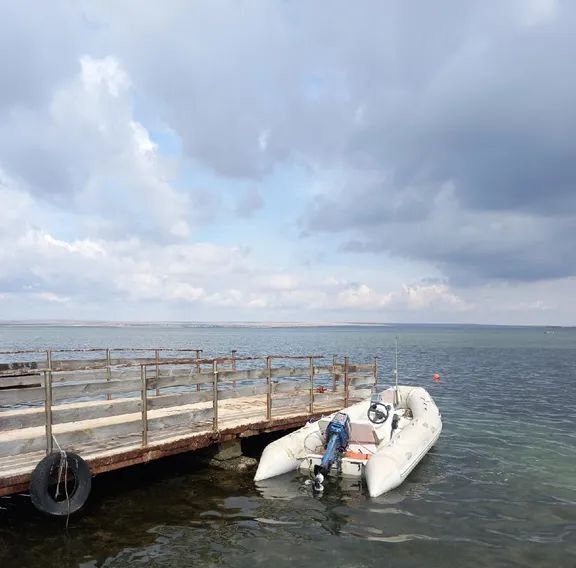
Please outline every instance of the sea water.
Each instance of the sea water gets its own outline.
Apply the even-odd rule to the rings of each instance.
[[[393,382],[394,340],[399,337],[399,383],[427,387],[443,415],[443,432],[436,445],[400,488],[373,500],[356,484],[330,483],[321,496],[314,495],[298,473],[255,485],[250,474],[226,473],[201,466],[189,455],[95,477],[92,497],[85,515],[72,518],[67,531],[62,519],[45,518],[34,510],[27,497],[0,498],[0,566],[84,567],[167,566],[281,567],[286,566],[343,567],[572,567],[576,565],[576,329],[523,328],[452,326],[324,327],[310,328],[196,328],[180,326],[71,327],[31,326],[0,326],[0,350],[87,347],[174,347],[203,349],[206,355],[227,354],[234,348],[241,354],[325,354],[329,363],[333,354],[348,355],[355,361],[369,362],[378,355],[380,384]],[[435,372],[440,375],[439,383],[431,380]]]

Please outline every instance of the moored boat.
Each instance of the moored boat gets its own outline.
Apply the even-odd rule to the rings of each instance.
[[[321,492],[326,476],[363,477],[371,497],[378,496],[400,485],[438,439],[442,428],[441,415],[431,396],[423,387],[396,386],[305,426],[269,444],[263,452],[255,477],[256,482],[298,470],[309,473],[313,476],[315,489]]]

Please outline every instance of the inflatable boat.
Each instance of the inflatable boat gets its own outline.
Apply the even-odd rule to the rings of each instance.
[[[298,470],[310,474],[314,480],[313,484],[316,491],[322,491],[326,476],[360,477],[364,479],[370,496],[376,497],[400,485],[438,439],[442,428],[441,414],[427,391],[421,387],[397,386],[386,390],[367,399],[307,425],[269,444],[263,452],[255,477],[256,482]]]

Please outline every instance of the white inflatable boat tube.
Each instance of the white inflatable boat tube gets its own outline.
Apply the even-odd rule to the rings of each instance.
[[[398,386],[396,409],[409,409],[412,416],[405,426],[395,431],[391,431],[391,419],[384,424],[374,427],[379,444],[374,447],[374,452],[366,462],[363,472],[370,496],[375,497],[399,486],[437,440],[442,428],[441,416],[436,405],[426,390],[420,387]],[[330,417],[308,424],[302,428],[269,444],[263,452],[255,477],[256,482],[297,470],[308,455],[323,453],[324,442],[323,429]],[[371,400],[366,400],[342,410],[350,416],[352,423],[352,429],[369,425],[366,419]]]

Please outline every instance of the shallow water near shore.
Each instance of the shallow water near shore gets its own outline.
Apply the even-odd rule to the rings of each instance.
[[[384,385],[392,380],[394,336],[400,337],[400,383],[427,387],[442,412],[444,428],[438,443],[400,488],[373,500],[353,484],[330,483],[322,496],[313,496],[303,477],[294,474],[256,485],[250,475],[210,470],[188,455],[95,477],[93,495],[86,514],[72,518],[67,531],[62,519],[47,519],[35,511],[26,497],[0,498],[0,566],[91,567],[150,566],[335,566],[342,567],[403,566],[576,567],[576,329],[512,328],[425,326],[306,328],[291,329],[148,327],[72,327],[0,326],[0,350],[57,347],[191,347],[204,349],[206,355],[229,353],[234,348],[241,354],[324,354],[330,359],[336,353],[367,362],[379,355],[379,381]],[[431,380],[435,371],[442,376],[438,385]]]

